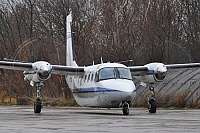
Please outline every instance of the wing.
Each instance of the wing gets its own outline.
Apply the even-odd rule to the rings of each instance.
[[[155,82],[162,82],[165,78],[168,72],[173,69],[185,69],[200,68],[200,63],[196,63],[180,64],[172,64],[166,65],[162,63],[150,63],[143,66],[138,66],[128,67],[130,70],[133,76],[134,77],[144,82],[154,83]]]
[[[75,67],[69,66],[55,65],[51,65],[47,62],[43,61],[38,61],[34,63],[30,63],[16,62],[0,61],[0,68],[5,69],[15,70],[26,71],[36,70],[37,71],[41,71],[42,67],[43,68],[45,69],[47,65],[51,66],[49,71],[51,71],[51,74],[68,75],[82,75],[84,72],[84,67]]]
[[[142,66],[132,66],[127,68],[129,68],[131,72],[148,72],[146,71],[150,70],[149,65],[153,64],[153,67],[151,67],[152,70],[154,66],[155,69],[156,65],[161,64],[160,66],[164,66],[162,65],[166,66],[167,69],[187,69],[194,68],[198,68],[200,67],[200,63],[195,63],[181,64],[173,64],[165,65],[161,63],[152,63]]]
[[[17,70],[25,71],[26,70],[31,70],[32,68],[32,64],[34,63],[28,63],[18,62],[14,62],[0,61],[0,68],[6,69]]]
[[[51,72],[52,74],[67,75],[80,75],[84,74],[84,67],[75,67],[69,66],[55,65],[51,65],[52,67],[52,71]]]
[[[164,65],[168,68],[166,69],[185,69],[190,68],[188,69],[193,68],[199,68],[200,67],[200,63],[190,63],[186,64],[176,64]]]

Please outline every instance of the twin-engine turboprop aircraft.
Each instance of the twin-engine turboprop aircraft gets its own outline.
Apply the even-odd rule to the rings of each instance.
[[[200,63],[180,64],[165,65],[162,63],[152,63],[142,66],[136,66],[128,67],[124,65],[117,63],[103,63],[95,65],[83,67],[79,67],[76,63],[73,57],[72,45],[71,30],[71,24],[72,20],[71,14],[67,16],[67,54],[66,56],[67,60],[66,66],[58,65],[52,65],[45,61],[39,61],[32,63],[12,62],[4,61],[0,61],[0,68],[6,69],[19,70],[23,71],[24,79],[30,81],[30,85],[33,86],[35,85],[37,89],[37,97],[34,103],[34,113],[40,113],[42,108],[41,94],[40,93],[43,82],[47,80],[51,77],[51,74],[65,75],[69,87],[72,92],[75,99],[80,106],[90,107],[111,108],[120,108],[121,106],[124,115],[129,115],[129,107],[133,102],[136,95],[136,90],[134,82],[132,80],[132,75],[136,78],[149,85],[149,89],[152,93],[152,95],[148,97],[149,104],[148,109],[150,113],[156,113],[156,100],[154,96],[154,89],[153,85],[157,82],[161,82],[165,79],[168,69],[172,69],[193,68],[200,67]]]

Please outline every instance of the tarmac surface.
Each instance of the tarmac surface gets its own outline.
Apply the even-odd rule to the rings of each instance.
[[[0,132],[3,133],[84,133],[99,133],[103,132],[108,133],[173,133],[200,133],[200,110],[172,110],[158,109],[156,114],[149,114],[147,109],[135,108],[130,108],[130,115],[126,116],[122,115],[121,109],[101,109],[79,108],[71,108],[63,107],[65,108],[55,107],[44,107],[41,114],[33,114],[33,107],[4,106],[0,106]]]

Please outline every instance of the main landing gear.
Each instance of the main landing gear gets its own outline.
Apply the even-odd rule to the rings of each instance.
[[[122,110],[124,115],[129,115],[129,103],[125,102],[122,104]]]
[[[149,89],[151,93],[151,94],[148,98],[148,107],[149,113],[156,113],[157,107],[157,103],[156,102],[154,88],[154,84],[149,84]]]
[[[37,84],[36,82],[37,96],[37,97],[35,101],[34,102],[34,113],[40,113],[42,108],[42,103],[41,92],[40,94],[41,90],[42,83],[38,82]]]

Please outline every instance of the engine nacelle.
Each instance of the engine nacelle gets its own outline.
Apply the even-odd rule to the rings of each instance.
[[[154,73],[153,76],[155,81],[158,82],[162,82],[164,80],[166,76],[166,72],[162,72],[164,73]]]
[[[38,71],[37,76],[40,81],[44,81],[48,80],[51,76],[51,74],[50,73],[45,75],[43,75],[43,74],[39,72]]]
[[[24,71],[23,73],[25,77],[24,78],[25,82],[27,79],[29,81],[40,82],[48,80],[51,76],[51,74],[46,75],[42,75],[40,72],[28,71]]]
[[[144,73],[139,74],[135,76],[133,76],[143,82],[147,83],[151,83],[162,82],[165,78],[167,73],[167,69],[165,65],[162,63],[151,63],[146,65],[144,65],[148,67],[148,71]]]
[[[51,66],[48,62],[43,61],[40,61],[33,63],[33,70],[29,71],[24,71],[23,73],[25,77],[24,76],[24,80],[29,80],[31,85],[34,86],[32,85],[36,82],[42,82],[48,80],[51,76],[51,71],[52,67]]]

